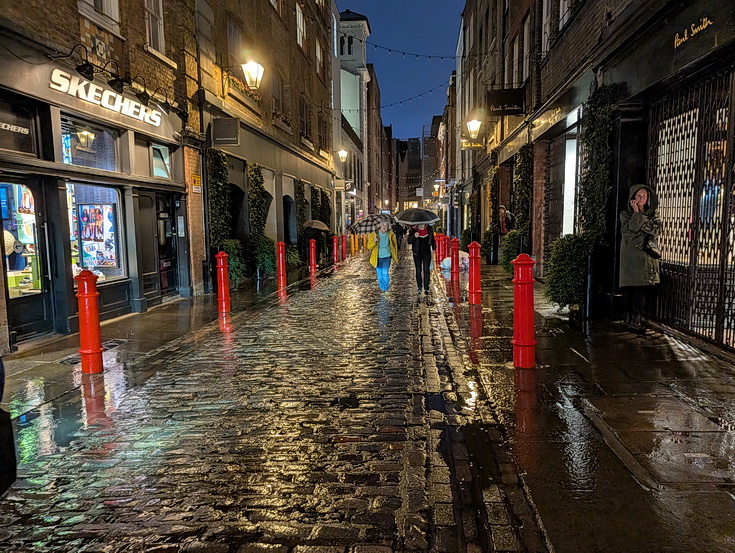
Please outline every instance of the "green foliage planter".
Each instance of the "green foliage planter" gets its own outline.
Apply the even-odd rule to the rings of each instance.
[[[231,233],[230,200],[230,189],[226,155],[223,151],[210,148],[207,152],[207,175],[209,206],[208,204],[210,243],[211,247],[218,249],[222,248],[223,241],[230,237]]]
[[[245,255],[245,250],[240,240],[234,239],[226,239],[222,241],[222,251],[228,254],[228,270],[231,288],[237,288],[247,276],[247,267]]]
[[[275,242],[271,239],[262,235],[251,235],[251,247],[253,252],[254,262],[256,269],[266,274],[275,274],[276,268],[276,261]]]
[[[512,274],[513,272],[513,268],[511,261],[517,257],[521,243],[522,237],[521,231],[515,229],[510,231],[500,239],[499,256],[499,260],[501,265],[505,271]]]
[[[545,280],[544,295],[552,302],[557,304],[561,307],[568,306],[580,306],[584,301],[587,283],[587,260],[591,250],[591,243],[590,238],[584,235],[565,235],[552,242],[550,259],[545,270]]]
[[[267,192],[264,186],[264,180],[261,167],[257,164],[248,165],[248,193],[249,215],[250,233],[253,235],[263,235],[265,231],[267,216]]]
[[[480,253],[483,258],[488,259],[492,252],[494,237],[493,230],[489,229],[484,232],[482,240]]]

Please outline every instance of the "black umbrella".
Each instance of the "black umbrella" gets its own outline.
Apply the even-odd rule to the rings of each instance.
[[[398,223],[411,225],[422,224],[431,224],[440,220],[439,216],[432,212],[424,209],[416,208],[410,208],[401,212],[396,215],[396,220]]]

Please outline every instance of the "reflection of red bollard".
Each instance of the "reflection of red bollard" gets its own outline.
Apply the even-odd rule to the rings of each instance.
[[[309,239],[309,266],[311,274],[315,274],[317,269],[316,252],[316,239]]]
[[[459,280],[459,274],[460,270],[459,263],[459,239],[455,237],[451,239],[451,268],[450,272],[452,280]]]
[[[438,271],[440,268],[439,266],[443,258],[441,256],[441,246],[443,238],[443,233],[437,233],[434,238],[435,238],[435,265]]]
[[[341,259],[344,260],[346,259],[346,255],[347,245],[346,247],[347,241],[346,236],[344,233],[341,238],[343,239],[341,240],[342,246]]]
[[[480,244],[475,241],[468,245],[469,253],[469,304],[481,304],[482,298],[482,294],[480,272]]]
[[[282,240],[276,243],[277,256],[276,254],[277,268],[277,285],[279,288],[283,288],[287,286],[286,265],[285,244]]]
[[[88,374],[82,374],[82,393],[87,424],[102,422],[107,418],[105,408],[105,388],[103,376],[95,376]]]
[[[215,255],[218,281],[218,311],[227,313],[231,311],[231,305],[229,285],[228,262],[228,255],[224,252],[219,252]]]
[[[317,277],[314,273],[310,275],[310,288],[313,289],[316,285],[317,281]]]
[[[450,244],[451,240],[449,236],[445,235],[444,238],[443,243],[444,241],[443,248],[443,254],[445,258],[450,256]]]
[[[337,235],[334,235],[333,238],[333,263],[336,265],[339,261],[339,245],[338,241],[339,239]]]
[[[81,356],[82,372],[89,374],[102,373],[103,367],[98,298],[99,294],[96,287],[97,275],[88,270],[83,270],[75,279],[78,284],[78,291],[76,295],[78,299],[78,310],[80,345],[79,352]]]
[[[218,317],[218,322],[220,331],[224,334],[228,334],[232,332],[233,328],[232,323],[232,317],[230,313],[220,313]]]
[[[514,366],[518,368],[533,368],[535,364],[535,337],[534,316],[533,269],[535,262],[528,254],[521,254],[511,262],[514,267],[514,277],[512,281],[514,285],[514,332],[512,341],[514,348]]]
[[[483,322],[482,305],[469,305],[469,316],[470,338],[470,358],[473,363],[477,364],[479,361],[478,356],[478,352],[481,343],[480,339],[483,333]]]

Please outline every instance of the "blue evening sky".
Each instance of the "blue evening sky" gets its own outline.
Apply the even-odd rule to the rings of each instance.
[[[433,115],[442,115],[446,100],[446,85],[410,101],[404,101],[448,82],[451,73],[455,68],[454,58],[459,34],[460,16],[466,0],[335,0],[340,11],[348,10],[366,16],[369,21],[372,34],[368,39],[368,43],[395,50],[430,56],[444,56],[445,60],[419,58],[394,52],[390,53],[382,48],[367,47],[368,62],[374,64],[381,92],[383,125],[392,125],[394,138],[412,138],[421,136],[423,126],[430,125]],[[386,107],[399,101],[403,104]]]

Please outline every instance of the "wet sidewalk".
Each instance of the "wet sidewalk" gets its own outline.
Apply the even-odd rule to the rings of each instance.
[[[578,552],[730,552],[735,550],[735,425],[735,366],[731,356],[712,354],[659,329],[649,330],[644,337],[630,333],[618,322],[594,322],[585,336],[543,299],[543,285],[536,283],[537,369],[512,369],[512,326],[513,284],[498,266],[483,266],[483,310],[462,306],[454,312],[467,354],[468,367],[473,367],[493,409],[496,427],[508,448],[555,553]]]
[[[463,357],[449,328],[451,306],[436,275],[431,298],[417,298],[410,255],[392,270],[392,291],[382,295],[366,258],[348,260],[327,277],[289,287],[287,294],[250,294],[230,317],[217,319],[212,300],[175,302],[103,327],[105,373],[81,376],[72,337],[10,358],[8,405],[13,421],[19,465],[17,480],[0,502],[0,547],[7,551],[100,552],[134,551],[179,552],[384,553],[395,551],[435,551],[440,552],[545,551],[544,543],[509,460],[495,443],[490,414],[475,379],[465,376]]]

